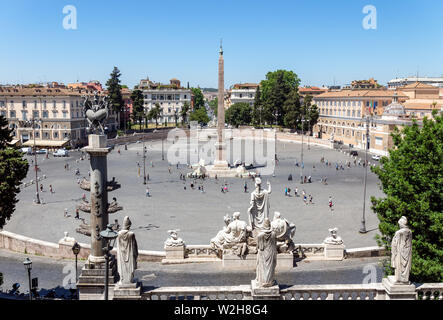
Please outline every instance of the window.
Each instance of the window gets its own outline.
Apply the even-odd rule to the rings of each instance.
[[[58,133],[56,130],[53,134],[54,138],[58,138]]]
[[[67,112],[63,112],[63,118],[67,118]]]
[[[39,112],[37,111],[33,111],[33,118],[38,118],[39,116]]]
[[[13,108],[14,106],[14,101],[11,101],[10,103],[10,107]]]
[[[16,118],[16,112],[11,110],[10,113],[10,118]]]
[[[46,100],[44,100],[43,103],[43,109],[46,109],[47,105],[46,107]]]
[[[4,107],[5,106],[5,102],[4,101],[0,101],[0,107]]]
[[[360,117],[361,116],[361,112],[360,109],[357,113],[357,117]]]
[[[37,131],[35,131],[35,137],[38,138],[39,138],[39,132]]]
[[[25,107],[26,109],[27,105],[26,101],[22,101],[22,105],[24,109]]]
[[[22,120],[27,120],[27,112],[26,111],[22,111]]]
[[[175,95],[175,100],[180,100],[180,95],[178,94]]]
[[[61,102],[63,103],[63,109],[66,109],[66,101]]]
[[[56,108],[56,101],[54,99],[53,104],[53,108]]]
[[[34,101],[34,109],[37,109],[37,101]]]
[[[379,137],[375,137],[375,144],[381,146],[383,145],[383,138]]]
[[[187,95],[184,95],[184,99],[187,99]]]
[[[48,118],[48,111],[43,111],[42,114],[43,118]]]
[[[6,111],[2,110],[1,112],[0,110],[0,115],[4,117],[6,117]]]

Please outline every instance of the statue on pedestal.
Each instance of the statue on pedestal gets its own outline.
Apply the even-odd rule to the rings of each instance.
[[[292,252],[294,248],[294,244],[292,239],[295,233],[296,227],[294,224],[283,218],[281,218],[280,212],[275,212],[273,221],[271,223],[271,228],[276,234],[277,247],[279,252]]]
[[[253,233],[256,233],[263,228],[264,219],[269,218],[270,205],[269,200],[271,192],[271,186],[269,181],[267,182],[268,190],[263,190],[261,187],[261,183],[262,183],[260,178],[255,178],[255,184],[256,188],[251,194],[250,207],[248,208],[249,220],[249,224],[253,230],[257,230]]]
[[[258,287],[270,287],[275,285],[275,270],[277,262],[277,253],[276,236],[275,232],[271,228],[271,224],[269,219],[265,218],[263,222],[263,227],[257,237],[257,248],[258,252],[257,256],[256,273],[256,277],[255,282]]]
[[[343,242],[342,238],[337,235],[338,228],[332,228],[327,230],[330,232],[330,236],[326,238],[323,242],[325,244],[339,245],[343,244]]]
[[[169,247],[184,246],[184,241],[180,238],[178,236],[179,229],[175,229],[171,230],[168,230],[168,232],[170,236],[164,243],[165,247]]]
[[[402,283],[409,284],[409,276],[411,268],[412,256],[412,232],[407,226],[407,218],[402,215],[398,222],[400,228],[395,234],[392,241],[391,248],[391,266],[395,269],[395,273],[394,277],[395,283]]]
[[[122,230],[118,232],[117,241],[117,267],[120,278],[118,285],[125,284],[129,284],[133,283],[134,272],[137,268],[137,264],[138,250],[137,244],[134,232],[130,231],[129,230],[132,223],[127,215],[123,221],[123,225]]]
[[[104,134],[104,128],[103,126],[108,116],[109,110],[110,100],[106,97],[101,98],[96,91],[92,100],[89,99],[89,96],[84,96],[83,108],[85,113],[86,118],[89,124],[89,131],[93,133],[100,134]]]
[[[224,217],[224,220],[226,225],[223,230],[219,231],[216,237],[212,238],[210,242],[213,248],[224,249],[232,249],[234,254],[236,254],[240,256],[244,256],[247,252],[247,241],[248,235],[251,229],[245,221],[239,220],[240,212],[235,212],[231,220],[228,215]]]

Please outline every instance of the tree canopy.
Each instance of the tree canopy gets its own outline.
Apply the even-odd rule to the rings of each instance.
[[[226,110],[225,117],[227,123],[233,125],[237,127],[240,125],[248,125],[251,123],[252,119],[252,108],[249,104],[245,103],[236,103],[232,105]]]
[[[132,92],[131,95],[132,105],[133,103],[132,114],[133,118],[136,122],[138,120],[140,125],[142,119],[145,115],[144,108],[144,100],[142,91],[137,89]]]
[[[204,101],[204,97],[202,92],[200,88],[191,88],[192,93],[193,95],[194,105],[194,109],[202,108],[203,106],[203,109],[205,104]]]
[[[380,222],[379,227],[381,236],[377,237],[379,244],[391,249],[391,241],[394,234],[399,229],[397,221],[404,215],[413,234],[411,281],[418,282],[443,282],[443,138],[443,130],[442,115],[434,112],[434,119],[425,118],[421,127],[415,120],[412,126],[404,127],[401,131],[396,129],[392,135],[394,146],[389,152],[389,157],[383,157],[380,162],[382,166],[370,168],[379,178],[386,197],[382,198],[371,197],[372,208],[377,214]],[[386,270],[387,274],[392,274],[389,260]]]
[[[200,124],[207,124],[210,120],[208,116],[205,108],[204,107],[202,108],[198,108],[193,110],[190,115],[190,121],[196,121]]]
[[[15,205],[18,201],[16,197],[20,190],[19,186],[22,180],[26,177],[29,167],[27,160],[23,159],[23,155],[20,151],[8,146],[8,143],[12,141],[12,135],[11,137],[12,130],[7,128],[8,124],[6,118],[0,115],[0,197],[0,228],[2,228],[11,217],[15,209]]]

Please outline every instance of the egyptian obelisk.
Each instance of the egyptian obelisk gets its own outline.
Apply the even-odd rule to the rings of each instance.
[[[217,129],[218,139],[215,145],[216,151],[216,158],[214,162],[214,169],[219,170],[224,170],[229,169],[228,163],[225,158],[225,153],[226,145],[224,141],[225,118],[224,99],[224,68],[223,49],[221,43],[220,47],[219,60],[218,85],[218,99],[217,122]]]

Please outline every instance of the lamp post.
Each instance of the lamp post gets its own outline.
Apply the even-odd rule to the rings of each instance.
[[[162,159],[164,162],[164,141],[163,140],[164,140],[162,136],[161,140],[162,140]]]
[[[75,276],[76,284],[78,279],[77,268],[77,257],[79,253],[81,248],[79,244],[76,242],[75,242],[72,248],[73,253],[75,256]]]
[[[109,269],[109,259],[111,255],[110,252],[112,249],[116,238],[118,234],[112,229],[112,224],[108,224],[105,230],[101,231],[100,233],[100,237],[106,240],[106,246],[107,247],[103,248],[105,255],[106,266],[105,273],[105,285],[104,296],[104,300],[108,300],[108,291]],[[110,243],[112,240],[112,246]]]
[[[32,118],[32,119],[27,121],[26,123],[30,125],[33,131],[33,144],[34,160],[34,164],[36,187],[36,202],[37,204],[41,204],[39,193],[38,173],[38,167],[36,149],[35,131],[35,127],[36,123],[40,123],[41,122],[39,119]]]
[[[29,286],[29,300],[32,300],[32,294],[31,281],[31,277],[32,261],[28,258],[26,258],[26,259],[23,263],[28,274]]]
[[[300,166],[301,170],[301,182],[299,183],[303,184],[303,169],[304,165],[303,158],[303,144],[304,128],[304,124],[305,120],[303,115],[301,120],[302,124],[302,135],[301,152],[301,162]]]
[[[364,181],[364,193],[362,218],[361,223],[361,227],[359,231],[361,233],[367,233],[365,222],[365,215],[366,195],[367,174],[367,154],[369,146],[369,130],[370,118],[368,114],[366,117],[366,130],[365,151],[365,161],[364,166],[365,170]]]

